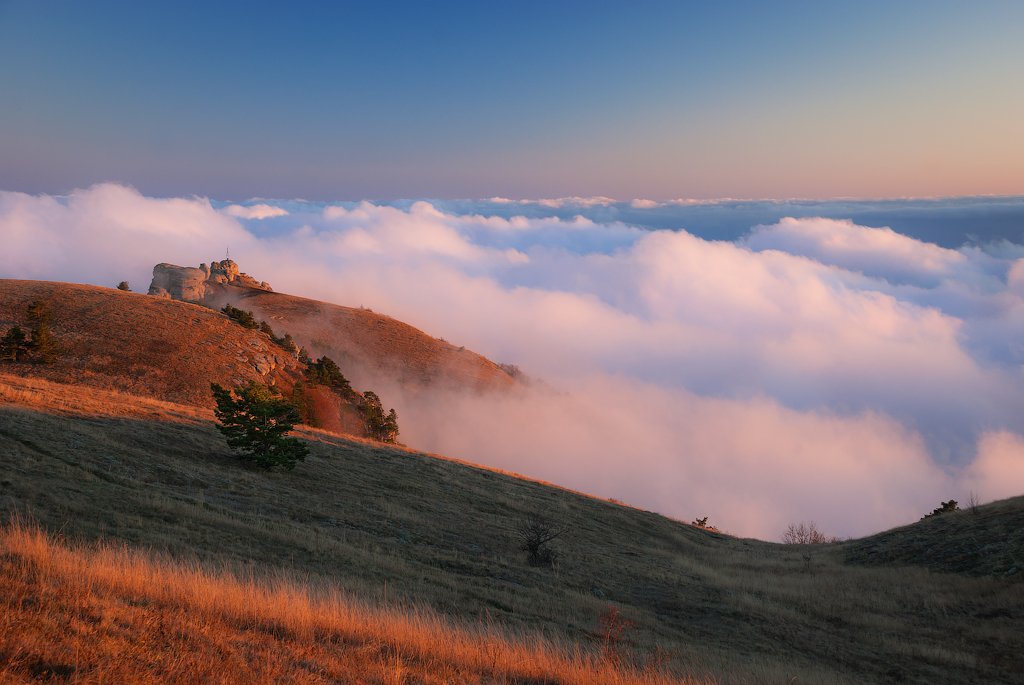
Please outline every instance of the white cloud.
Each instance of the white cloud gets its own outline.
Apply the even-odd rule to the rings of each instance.
[[[573,196],[572,197],[545,199],[523,202],[532,202],[541,206],[551,208],[559,208],[574,207],[585,208],[599,206],[608,206],[616,203],[616,199],[602,196],[585,197]]]
[[[119,185],[101,185],[60,198],[0,192],[0,230],[9,249],[0,254],[0,275],[113,284],[127,277],[141,287],[156,261],[195,264],[220,255],[227,243],[243,269],[283,291],[350,305],[364,304],[501,361],[513,362],[551,384],[513,396],[428,398],[389,385],[387,379],[367,379],[399,410],[405,441],[417,446],[526,473],[684,518],[706,514],[733,532],[776,537],[790,520],[813,519],[836,535],[858,534],[914,520],[942,499],[965,498],[968,487],[988,498],[1024,491],[1019,462],[1024,431],[1024,347],[1007,342],[1024,339],[1024,292],[1019,250],[948,250],[881,229],[819,219],[790,219],[760,228],[738,243],[705,240],[684,232],[650,231],[583,218],[500,216],[445,212],[425,201],[402,208],[364,203],[324,206],[293,201],[272,232],[255,235],[234,217],[201,199],[152,200]]]
[[[968,467],[964,475],[964,480],[972,492],[982,501],[989,501],[1023,494],[1020,484],[1024,483],[1024,436],[1006,431],[994,431],[983,434],[978,444],[977,457]]]
[[[922,242],[895,232],[889,228],[869,228],[855,225],[850,221],[817,218],[803,219],[785,218],[773,226],[757,226],[744,242],[754,250],[779,250],[790,254],[806,256],[824,264],[833,265],[896,282],[934,284],[953,275],[953,271],[962,265],[967,259],[961,252]]]
[[[638,198],[631,201],[630,206],[635,209],[653,209],[661,206],[661,203],[648,199]]]
[[[287,216],[290,212],[280,207],[273,206],[266,204],[258,204],[245,206],[236,204],[225,206],[222,211],[230,216],[246,219],[262,220],[263,219]]]

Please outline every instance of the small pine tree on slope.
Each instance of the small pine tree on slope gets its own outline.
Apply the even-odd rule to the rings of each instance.
[[[296,407],[289,401],[276,395],[267,387],[253,381],[247,385],[236,388],[234,393],[215,383],[210,385],[216,404],[215,414],[220,424],[216,427],[226,438],[228,445],[241,453],[242,457],[268,469],[278,466],[290,470],[308,455],[308,448],[302,441],[286,436],[300,420]]]

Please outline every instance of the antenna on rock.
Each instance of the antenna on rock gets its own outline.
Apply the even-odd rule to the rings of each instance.
[[[229,247],[230,246],[226,247],[226,260],[230,260],[230,252]]]

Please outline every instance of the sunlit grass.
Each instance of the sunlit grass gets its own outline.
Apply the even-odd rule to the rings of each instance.
[[[509,635],[491,625],[459,626],[426,610],[399,610],[368,606],[332,588],[307,586],[287,578],[256,580],[223,570],[212,571],[111,545],[72,547],[54,540],[35,528],[14,521],[0,532],[0,583],[5,604],[0,631],[0,680],[17,682],[57,676],[72,678],[77,682],[315,682],[342,681],[393,683],[421,682],[614,684],[698,682],[614,667],[596,655],[534,637]]]

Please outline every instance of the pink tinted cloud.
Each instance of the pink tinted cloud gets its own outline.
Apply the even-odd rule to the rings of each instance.
[[[754,250],[777,250],[791,254],[805,256],[823,264],[836,266],[889,280],[931,283],[954,275],[953,271],[965,262],[967,257],[958,251],[923,242],[898,233],[889,228],[871,228],[855,225],[851,221],[820,218],[797,219],[785,217],[775,225],[756,227],[744,242]]]

